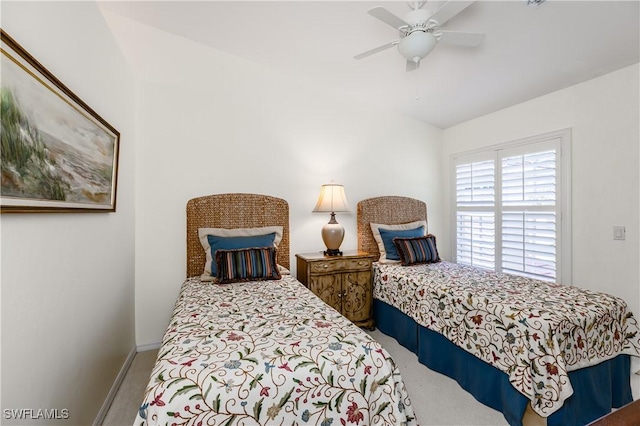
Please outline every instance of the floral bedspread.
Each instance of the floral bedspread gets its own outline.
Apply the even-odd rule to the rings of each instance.
[[[419,324],[443,335],[455,344],[507,374],[512,385],[532,401],[532,408],[544,418],[558,410],[573,392],[568,372],[610,359],[620,354],[640,355],[640,335],[637,322],[623,300],[610,295],[573,287],[446,262],[409,266],[376,263],[374,267],[374,298],[393,306],[414,319]]]
[[[281,280],[239,283],[220,285],[202,282],[197,278],[188,279],[183,285],[134,425],[320,425],[324,426],[367,425],[415,425],[416,421],[410,401],[398,369],[391,357],[376,341],[318,298],[289,274]]]

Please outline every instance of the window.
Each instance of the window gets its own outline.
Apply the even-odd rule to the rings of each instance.
[[[556,282],[570,282],[570,182],[569,131],[565,130],[452,156],[454,231],[454,260],[459,263]]]

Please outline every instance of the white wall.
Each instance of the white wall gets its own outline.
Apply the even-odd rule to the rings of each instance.
[[[134,323],[134,195],[133,81],[125,62],[95,3],[81,2],[10,2],[2,1],[2,28],[85,102],[121,133],[117,213],[75,214],[5,214],[1,216],[2,362],[2,409],[69,409],[70,418],[66,421],[29,421],[24,423],[53,424],[92,424],[127,356],[135,346]],[[3,418],[6,425],[14,423]]]
[[[440,145],[441,131],[429,125],[374,109],[329,92],[310,81],[299,81],[209,48],[105,12],[105,16],[141,79],[136,113],[138,130],[136,174],[136,332],[138,345],[146,345],[160,341],[169,319],[179,288],[185,276],[185,204],[191,198],[214,193],[245,192],[268,194],[286,199],[290,206],[292,266],[295,253],[323,250],[320,229],[330,217],[311,213],[322,184],[334,180],[345,185],[347,197],[353,210],[353,214],[338,214],[337,220],[345,226],[346,236],[341,249],[356,249],[355,207],[358,200],[379,195],[405,195],[422,199],[432,205],[430,225],[433,232],[442,230]]]
[[[578,286],[616,295],[624,299],[640,321],[640,274],[638,268],[640,256],[640,214],[638,189],[640,185],[640,88],[639,84],[640,68],[637,64],[618,71],[447,129],[443,133],[443,176],[447,189],[451,154],[498,143],[510,141],[565,128],[572,128],[572,214],[573,283]],[[626,226],[626,241],[613,241],[613,225]],[[450,226],[448,190],[445,196],[445,221]],[[636,396],[640,393],[636,376]]]

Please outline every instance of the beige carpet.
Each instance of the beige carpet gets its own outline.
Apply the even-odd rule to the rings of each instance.
[[[502,414],[477,402],[472,396],[461,388],[454,380],[430,370],[418,362],[417,356],[400,345],[393,339],[376,330],[369,333],[382,344],[393,357],[400,369],[420,425],[459,426],[499,426],[508,425]],[[137,354],[105,418],[103,425],[116,426],[132,425],[135,419],[153,365],[158,351],[148,351]]]
[[[142,401],[144,392],[157,356],[157,350],[154,350],[137,353],[105,417],[103,425],[118,426],[123,426],[132,425],[136,417],[138,409]]]

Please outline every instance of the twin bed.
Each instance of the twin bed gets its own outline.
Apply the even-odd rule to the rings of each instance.
[[[290,262],[288,202],[278,198],[251,194],[224,194],[191,199],[187,206],[187,279],[183,284],[153,370],[135,424],[278,425],[417,425],[411,402],[398,369],[389,354],[378,343],[310,292],[287,271]],[[527,416],[554,425],[585,424],[631,401],[629,355],[640,355],[640,340],[636,321],[620,299],[599,293],[474,269],[442,261],[408,266],[378,262],[374,264],[374,312],[377,327],[417,354],[420,362],[451,377],[483,403],[502,412],[510,425],[528,423]],[[406,197],[379,197],[358,202],[358,249],[380,255],[380,248],[373,235],[371,224],[399,225],[428,219],[424,202]],[[268,251],[234,247],[218,251],[219,256],[205,255],[201,229],[233,229],[242,231],[273,227],[281,229],[275,238],[277,249]],[[219,278],[230,283],[215,283],[202,274],[204,265],[217,262]]]
[[[387,352],[367,334],[323,302],[283,269],[289,267],[289,212],[287,202],[279,198],[249,194],[222,194],[190,200],[187,206],[187,279],[182,286],[136,419],[135,425],[294,425],[417,425],[411,404],[398,369]],[[275,278],[268,267],[268,280],[250,273],[256,280],[244,280],[223,284],[208,281],[202,275],[207,259],[198,235],[198,229],[255,229],[264,227],[281,227],[282,233],[276,252],[279,279]],[[249,262],[258,270],[257,262]]]
[[[637,323],[621,299],[602,293],[440,261],[407,266],[380,262],[374,263],[374,315],[377,327],[384,333],[393,336],[404,346],[416,353],[420,362],[432,369],[453,378],[479,401],[502,412],[509,424],[544,423],[548,425],[584,425],[631,401],[630,376],[630,355],[640,355],[640,337]],[[379,255],[381,247],[374,237],[371,224],[397,225],[427,220],[426,203],[411,198],[390,196],[363,200],[357,205],[358,249]]]

